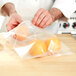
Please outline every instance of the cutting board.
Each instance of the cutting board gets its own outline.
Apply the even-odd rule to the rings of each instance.
[[[0,47],[1,45],[0,50],[0,76],[76,76],[76,54],[65,56],[58,56],[60,57],[52,56],[47,56],[42,58],[30,59],[21,59],[13,50],[13,49],[11,50],[12,46],[4,39],[2,38],[4,37],[0,36]],[[57,35],[60,40],[61,40],[69,47],[73,50],[76,51],[76,40],[71,36],[73,35],[67,34],[60,35],[62,34],[58,35]],[[11,51],[11,52],[10,54],[9,51]],[[2,46],[5,45],[5,47]]]

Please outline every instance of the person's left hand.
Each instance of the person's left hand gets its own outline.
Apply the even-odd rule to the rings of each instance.
[[[53,22],[52,16],[51,15],[49,11],[42,8],[41,9],[40,8],[34,17],[32,21],[32,23],[36,26],[41,27],[39,28],[44,28],[52,24]]]

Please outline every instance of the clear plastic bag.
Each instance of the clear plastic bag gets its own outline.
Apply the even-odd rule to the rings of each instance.
[[[32,58],[41,57],[49,55],[61,56],[62,55],[68,55],[73,54],[73,50],[72,52],[70,48],[69,48],[60,40],[54,35],[48,32],[43,29],[41,29],[33,25],[32,24],[30,21],[27,21],[23,22],[18,26],[16,28],[9,32],[8,31],[6,35],[5,32],[3,35],[12,45],[14,49],[19,56],[23,58]]]

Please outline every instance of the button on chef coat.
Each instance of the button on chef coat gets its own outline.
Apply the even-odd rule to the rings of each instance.
[[[9,2],[12,2],[15,6],[16,9],[18,13],[22,18],[24,20],[32,20],[37,11],[41,8],[47,9],[50,10],[52,8],[58,8],[60,11],[61,9],[61,11],[64,15],[65,17],[69,18],[74,11],[75,11],[76,7],[76,5],[75,0],[0,0],[0,8],[5,4]],[[52,33],[57,33],[59,27],[58,22],[59,21],[55,21],[54,23],[46,28],[44,28]],[[4,29],[4,26],[6,25],[4,25],[2,29]]]

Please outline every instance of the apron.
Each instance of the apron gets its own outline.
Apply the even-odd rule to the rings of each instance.
[[[14,4],[17,12],[22,18],[24,21],[27,20],[32,20],[34,16],[40,8],[43,8],[49,10],[51,9],[54,3],[54,0],[12,0],[14,1],[11,0]],[[58,32],[59,24],[58,26],[58,21],[55,21],[53,24],[45,28],[45,30],[46,30],[52,33],[57,33]],[[6,29],[6,23],[7,23],[9,19],[7,16],[7,19],[6,17],[3,25],[1,29],[1,33],[2,32],[8,31]]]

